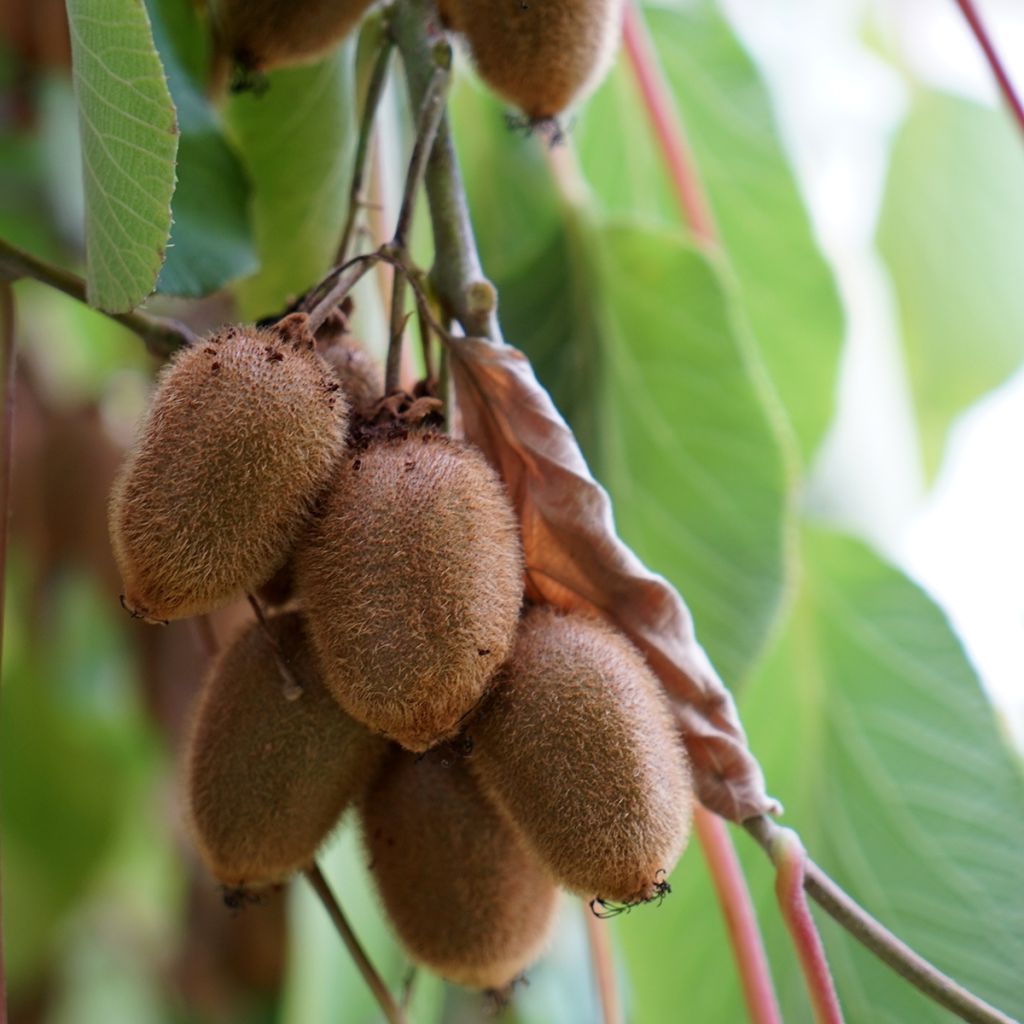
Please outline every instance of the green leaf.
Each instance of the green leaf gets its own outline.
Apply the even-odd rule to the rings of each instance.
[[[174,188],[178,130],[175,110],[154,44],[145,7],[134,0],[67,0],[82,145],[86,203],[86,244],[88,296],[90,303],[110,312],[130,311],[152,291],[162,266],[171,223],[171,199]]]
[[[749,342],[733,317],[727,295],[712,264],[674,232],[646,230],[624,225],[605,229],[597,247],[602,274],[592,291],[603,296],[607,312],[603,415],[608,457],[603,475],[612,496],[621,535],[647,564],[666,575],[683,593],[694,614],[699,637],[724,677],[735,686],[752,666],[775,621],[786,575],[785,534],[790,486],[780,437],[764,402],[756,364],[750,357]]]
[[[244,315],[254,318],[275,313],[317,281],[331,266],[345,215],[354,139],[352,61],[354,42],[352,38],[330,57],[316,64],[277,71],[269,74],[265,91],[234,96],[226,113],[253,185],[252,215],[261,267],[260,272],[240,284],[238,292]]]
[[[815,860],[898,936],[954,978],[1017,1019],[1024,1015],[1019,965],[1024,961],[1024,798],[1020,766],[1006,747],[991,707],[942,612],[918,587],[859,543],[831,533],[808,531],[803,540],[804,577],[788,626],[741,700],[744,723],[773,793],[786,805],[785,823],[797,829]],[[717,911],[700,863],[689,853],[673,879],[674,892],[646,931],[638,913],[623,924],[624,944],[637,986],[640,1020],[659,1020],[658,1009],[684,999],[695,1020],[742,1020],[742,1002],[730,970],[715,966],[712,959],[725,955],[720,925],[710,919]],[[946,1023],[952,1019],[878,962],[843,931],[819,914],[829,958],[849,1021]],[[786,1022],[812,1020],[799,974],[775,908],[766,859],[745,836],[737,839],[760,911]],[[653,975],[654,942],[671,951],[672,970]],[[713,954],[704,947],[710,939],[720,948]]]
[[[843,323],[835,282],[814,240],[809,220],[779,136],[766,87],[753,64],[716,8],[705,0],[680,10],[649,7],[644,11],[665,74],[683,122],[699,173],[707,194],[743,307],[769,375],[790,419],[805,459],[813,453],[832,417]],[[666,194],[667,180],[651,141],[651,130],[634,86],[619,72],[613,75],[583,113],[578,133],[582,169],[609,210],[642,214],[665,223],[679,223],[678,205]]]
[[[248,215],[249,185],[240,161],[224,136],[218,118],[205,97],[204,84],[209,37],[192,4],[186,0],[147,0],[155,41],[160,52],[178,114],[181,132],[178,155],[178,183],[172,201],[173,222],[167,258],[157,283],[158,292],[187,297],[203,297],[235,279],[254,272],[258,266]]]
[[[726,679],[736,685],[752,665],[775,619],[786,576],[784,536],[790,489],[783,443],[768,404],[757,355],[733,314],[730,299],[715,268],[684,242],[681,232],[620,226],[606,229],[586,211],[568,206],[555,190],[539,143],[507,130],[498,104],[469,84],[456,89],[454,121],[485,270],[499,288],[501,321],[508,341],[524,350],[575,432],[596,475],[611,491],[621,534],[646,563],[675,583],[693,611],[701,641]]]
[[[895,143],[878,234],[879,246],[892,274],[900,311],[907,365],[927,470],[934,473],[940,462],[949,426],[956,415],[1010,375],[1024,359],[1024,292],[1020,287],[1020,269],[1024,262],[1024,152],[1014,125],[1005,114],[950,96],[920,90]]]

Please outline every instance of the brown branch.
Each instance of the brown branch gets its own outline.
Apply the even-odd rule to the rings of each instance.
[[[315,862],[303,872],[305,876],[330,917],[352,958],[375,998],[389,1024],[406,1024],[405,1014],[395,1001],[387,987],[372,964],[351,927],[319,866]]]
[[[390,250],[397,258],[405,262],[408,257],[408,241],[417,197],[445,108],[445,99],[450,78],[451,49],[445,44],[435,46],[433,53],[436,66],[419,109],[415,139],[405,183],[402,201]],[[391,302],[390,335],[386,366],[384,391],[385,395],[391,394],[399,385],[402,345],[407,319],[405,311],[405,299],[407,276],[395,268]]]
[[[0,276],[13,280],[28,278],[36,280],[64,293],[88,306],[85,281],[74,273],[41,260],[0,239]],[[114,314],[96,310],[104,315],[128,328],[138,335],[152,354],[165,359],[179,349],[195,342],[197,337],[186,325],[175,320],[138,311]]]
[[[1013,84],[975,5],[973,0],[955,0],[981,47],[1006,102],[1022,133],[1024,133],[1024,105]]]
[[[345,263],[359,210],[365,205],[362,193],[376,113],[387,79],[388,68],[394,45],[386,20],[382,26],[384,37],[373,68],[367,92],[355,157],[353,173],[349,194],[349,207],[335,261],[339,265]]]
[[[3,638],[5,619],[5,593],[8,531],[11,502],[11,473],[15,404],[16,359],[15,334],[15,301],[11,284],[0,277],[0,366],[3,382],[3,436],[0,440],[0,668],[3,662]],[[0,924],[0,1024],[7,1024],[7,995],[3,932]],[[2,884],[0,884],[0,921],[2,921]]]
[[[840,925],[894,971],[935,1002],[970,1024],[1020,1024],[1010,1017],[967,990],[927,961],[894,935],[857,903],[808,857],[806,864],[804,886],[809,896]],[[745,828],[772,858],[782,829],[764,816],[743,822]]]
[[[467,334],[500,342],[501,336],[497,321],[495,291],[483,275],[469,214],[468,206],[447,117],[442,115],[425,173],[425,183],[432,225],[435,259],[431,280],[446,314],[458,320]],[[392,30],[404,64],[408,89],[413,109],[420,108],[437,65],[434,49],[437,38],[430,34],[437,21],[432,0],[401,0],[394,8]]]

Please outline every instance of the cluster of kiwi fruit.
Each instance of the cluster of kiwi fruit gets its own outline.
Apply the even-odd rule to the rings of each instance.
[[[443,433],[436,398],[383,394],[379,368],[344,335],[324,347],[300,312],[266,327],[229,326],[183,351],[165,368],[138,438],[119,473],[110,503],[110,531],[129,613],[156,622],[203,614],[249,593],[258,615],[217,655],[204,684],[190,737],[186,780],[189,815],[199,852],[233,904],[308,867],[348,806],[355,807],[380,900],[411,958],[458,984],[502,991],[540,954],[553,922],[559,886],[607,906],[657,899],[688,838],[692,794],[688,763],[664,695],[639,651],[609,625],[581,614],[526,604],[519,525],[501,480],[476,447]]]
[[[623,13],[623,0],[436,0],[440,24],[463,38],[480,76],[500,97],[524,111],[528,125],[550,122],[593,89],[605,75],[615,51]],[[218,54],[235,63],[240,84],[251,83],[255,74],[317,58],[338,44],[359,22],[373,0],[210,0],[210,15]]]

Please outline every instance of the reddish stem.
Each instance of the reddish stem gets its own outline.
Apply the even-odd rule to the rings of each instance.
[[[15,385],[16,351],[14,342],[15,326],[15,310],[13,288],[8,281],[0,279],[0,364],[3,376],[3,435],[0,450],[0,666],[2,663],[5,610],[6,569],[8,526],[10,510],[11,471],[15,406]],[[7,998],[3,935],[0,926],[0,1024],[7,1023]],[[0,894],[0,917],[2,917],[2,894]]]
[[[1023,134],[1024,132],[1024,106],[1016,91],[974,4],[973,0],[955,0],[982,49],[1006,101]]]
[[[797,833],[790,829],[780,829],[774,839],[772,853],[776,869],[776,893],[780,908],[799,958],[818,1024],[843,1024],[843,1017],[821,940],[807,902],[804,886],[807,861],[806,853]]]
[[[601,1007],[603,1024],[622,1024],[623,1020],[617,989],[611,940],[607,921],[596,916],[585,903],[583,909],[587,930],[592,964]]]
[[[737,857],[725,821],[699,805],[695,814],[695,826],[726,923],[738,969],[750,1020],[756,1024],[781,1024],[782,1019],[767,960],[762,938],[743,872]]]
[[[641,14],[634,3],[626,3],[623,38],[629,64],[642,94],[644,105],[685,220],[697,240],[703,244],[717,243],[717,234],[712,213],[694,164],[677,111]]]

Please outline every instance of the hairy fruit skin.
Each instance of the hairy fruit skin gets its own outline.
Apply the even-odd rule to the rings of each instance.
[[[303,314],[295,314],[269,329],[228,328],[180,353],[163,373],[142,431],[115,484],[108,513],[111,541],[124,584],[124,605],[136,616],[156,622],[204,613],[225,604],[241,592],[254,591],[273,576],[287,558],[344,449],[349,406],[335,378],[314,351]]]
[[[524,618],[513,655],[500,672],[491,695],[467,733],[474,742],[470,761],[488,794],[504,809],[560,883],[581,896],[631,904],[652,898],[675,865],[688,839],[693,800],[688,763],[665,697],[640,653],[619,633],[602,622],[575,614],[565,616],[549,608],[532,608]]]
[[[317,59],[342,40],[359,22],[373,0],[231,0],[211,0],[210,6],[212,21],[219,49],[248,71],[261,72]]]
[[[505,817],[489,802],[463,763],[447,763],[435,752],[419,758],[400,751],[390,758],[360,803],[359,810],[370,869],[386,911],[409,957],[453,982],[470,988],[504,990],[539,956],[545,946],[557,909],[557,886]]]
[[[212,874],[229,889],[255,889],[280,882],[308,864],[345,809],[369,782],[385,750],[385,743],[362,728],[340,709],[320,682],[299,614],[291,613],[270,618],[267,624],[304,693],[296,700],[286,700],[282,678],[269,639],[255,622],[220,656],[202,693],[189,744],[187,788],[190,818],[199,849]]]
[[[358,342],[348,336],[324,348],[321,356],[334,372],[342,386],[353,410],[366,411],[382,398],[384,389],[384,375],[381,367]]]
[[[296,591],[304,607],[327,687],[353,717],[411,750],[422,751],[454,735],[512,649],[521,602],[523,565],[517,521],[499,479],[477,449],[436,433],[402,433],[346,455],[321,514],[296,556]]]
[[[609,68],[618,42],[623,12],[623,0],[443,0],[440,6],[442,16],[452,29],[464,36],[480,76],[500,97],[522,109],[529,118],[539,121],[552,119],[595,88]]]

